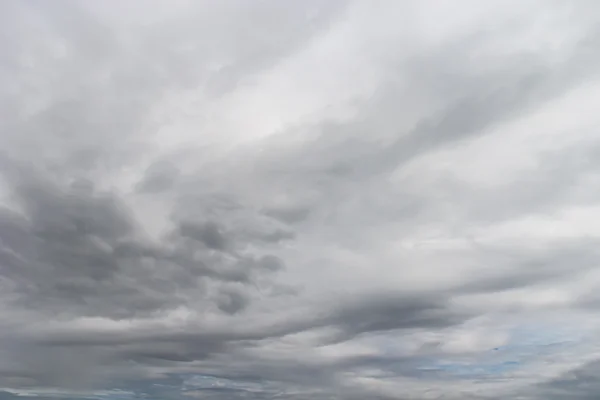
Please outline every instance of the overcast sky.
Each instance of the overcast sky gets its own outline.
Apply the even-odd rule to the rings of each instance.
[[[597,399],[600,388],[600,5],[590,0],[289,0],[187,0],[65,1],[4,0],[0,2],[0,400],[95,399],[105,400],[246,399],[324,400],[403,399]]]

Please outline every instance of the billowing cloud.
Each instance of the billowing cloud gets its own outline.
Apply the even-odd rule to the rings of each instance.
[[[170,1],[91,2],[60,0],[51,3],[4,1],[0,11],[0,398],[75,399],[387,399],[596,398],[599,356],[599,253],[598,126],[600,7],[590,1],[382,1]]]

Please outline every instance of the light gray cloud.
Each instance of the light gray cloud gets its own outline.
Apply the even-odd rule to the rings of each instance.
[[[593,361],[582,366],[566,372],[562,375],[542,384],[541,388],[537,388],[542,394],[548,398],[557,398],[568,395],[576,399],[592,399],[596,397],[599,389],[597,381],[598,375],[598,361]]]
[[[427,1],[369,3],[356,1],[160,2],[60,2],[48,3],[7,1],[0,9],[0,398],[180,399],[184,398],[387,399],[424,398],[594,398],[598,331],[598,236],[597,116],[600,8],[588,1]]]

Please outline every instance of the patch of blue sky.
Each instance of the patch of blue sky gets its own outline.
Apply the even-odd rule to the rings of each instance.
[[[532,346],[541,345],[551,345],[570,342],[580,341],[584,339],[586,332],[581,328],[569,324],[559,323],[547,323],[532,323],[524,324],[514,327],[511,331],[511,341],[512,345],[528,345]]]
[[[33,390],[16,391],[12,390],[8,390],[8,392],[14,394],[16,397],[29,398],[35,399],[36,398],[68,399],[93,400],[122,400],[139,399],[140,397],[133,392],[116,389],[91,392],[69,391],[43,389]]]
[[[202,375],[194,375],[186,378],[183,383],[183,390],[217,389],[219,388],[249,390],[261,390],[265,385],[259,382],[252,382],[236,381],[224,378]]]
[[[502,361],[504,362],[492,363],[480,363],[476,362],[466,363],[439,363],[434,367],[438,371],[445,372],[455,376],[466,378],[477,378],[485,376],[487,377],[492,376],[499,376],[508,372],[510,372],[518,368],[522,364],[518,361]]]
[[[575,351],[585,339],[585,333],[573,326],[566,326],[558,324],[544,322],[542,323],[527,323],[518,325],[511,329],[508,342],[501,346],[484,351],[474,355],[466,355],[446,356],[442,359],[424,359],[420,369],[438,372],[442,375],[473,379],[484,378],[501,377],[533,364],[537,361],[546,357],[569,353]]]
[[[95,394],[96,398],[103,400],[122,400],[139,399],[140,396],[132,392],[120,390],[115,389],[115,390],[106,391],[101,393]]]

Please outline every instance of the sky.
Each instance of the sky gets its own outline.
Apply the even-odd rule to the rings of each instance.
[[[590,0],[302,0],[147,0],[67,1],[7,0],[0,2],[0,400],[96,400],[269,399],[292,400],[519,399],[597,399],[600,394],[600,112],[600,5]]]

